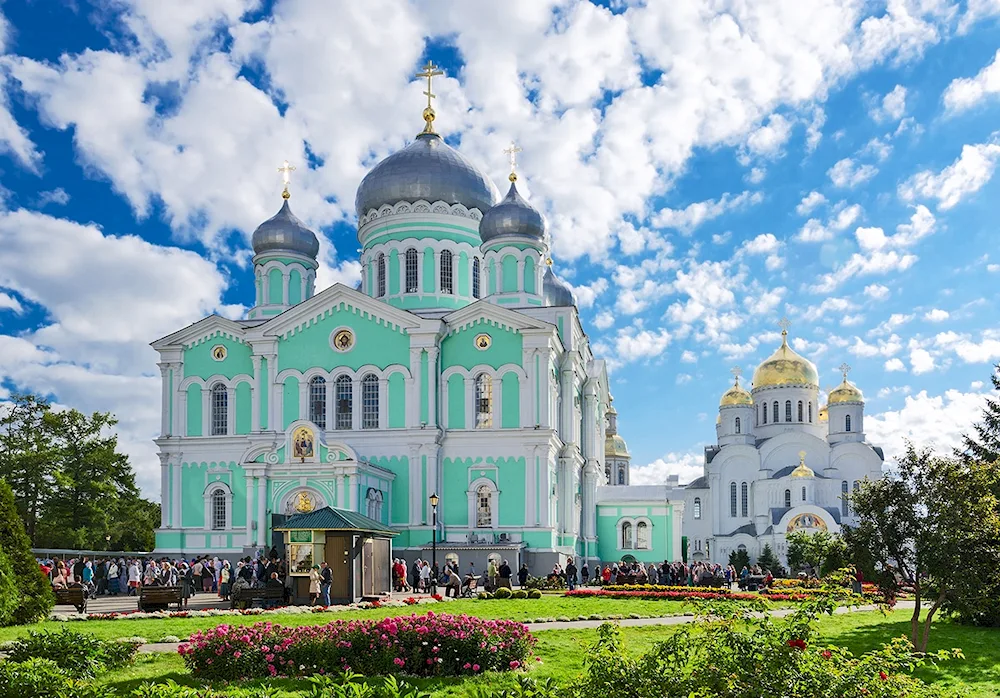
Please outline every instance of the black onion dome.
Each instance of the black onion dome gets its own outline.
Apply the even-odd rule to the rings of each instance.
[[[541,214],[522,197],[517,190],[515,183],[511,182],[510,189],[503,200],[484,214],[479,227],[481,237],[484,243],[501,236],[515,236],[538,240],[544,239],[545,229],[545,224]]]
[[[576,300],[570,287],[553,273],[551,267],[548,267],[543,278],[543,296],[545,306],[576,306]]]
[[[411,144],[382,160],[362,180],[356,195],[356,209],[359,219],[371,210],[403,201],[412,202],[422,200],[431,203],[443,201],[449,204],[461,204],[468,209],[477,209],[482,213],[493,207],[499,198],[496,188],[491,180],[465,157],[445,143],[438,134],[422,133]]]
[[[319,244],[317,236],[310,230],[291,212],[287,198],[276,215],[260,224],[252,236],[252,246],[255,254],[261,254],[267,252],[294,252],[315,259],[319,251]]]

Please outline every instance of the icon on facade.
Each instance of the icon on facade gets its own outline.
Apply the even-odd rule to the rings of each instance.
[[[793,518],[789,523],[787,529],[787,533],[802,529],[808,529],[824,531],[828,530],[826,523],[823,519],[816,515],[808,513],[804,513]]]
[[[216,361],[221,361],[225,359],[227,355],[227,351],[225,347],[226,346],[218,345],[212,348],[211,353],[212,358]]]
[[[486,350],[491,346],[492,342],[490,335],[484,333],[476,336],[474,342],[477,349],[482,350]]]
[[[298,493],[295,506],[295,510],[300,513],[308,513],[314,510],[315,506],[309,494],[305,490]]]
[[[314,438],[312,430],[307,427],[303,426],[296,429],[293,435],[293,457],[302,460],[314,457]]]
[[[354,335],[349,329],[341,329],[335,333],[332,341],[332,345],[335,350],[342,352],[350,351],[354,344]]]

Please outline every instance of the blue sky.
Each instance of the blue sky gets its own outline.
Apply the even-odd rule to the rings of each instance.
[[[436,85],[439,129],[501,185],[506,174],[505,145],[513,138],[522,146],[520,183],[549,221],[557,270],[576,287],[585,327],[613,371],[612,389],[639,483],[699,474],[703,446],[713,441],[716,407],[737,363],[747,374],[779,344],[777,320],[787,314],[795,347],[818,364],[823,388],[837,384],[842,361],[867,397],[867,436],[892,456],[907,438],[948,449],[978,416],[1000,348],[997,318],[1000,265],[995,209],[1000,183],[993,173],[1000,158],[1000,2],[935,0],[758,2],[527,0],[506,3],[282,0],[105,0],[90,3],[5,0],[0,60],[0,397],[15,389],[41,391],[62,404],[117,413],[123,447],[131,454],[146,493],[156,498],[159,379],[149,342],[212,312],[238,318],[251,300],[248,235],[280,206],[280,161],[293,161],[293,208],[322,234],[320,286],[358,279],[353,196],[360,178],[376,161],[409,141],[421,127],[422,87],[412,74],[430,57],[449,74]]]

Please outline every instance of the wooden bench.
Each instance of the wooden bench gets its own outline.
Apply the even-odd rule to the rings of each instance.
[[[80,614],[86,613],[87,603],[87,599],[86,590],[82,587],[77,587],[73,588],[54,588],[53,590],[56,600],[56,605],[74,605]]]
[[[144,586],[140,588],[138,599],[138,608],[140,611],[155,610],[163,610],[169,607],[170,604],[176,604],[179,610],[182,604],[182,586]]]
[[[231,608],[249,608],[255,601],[266,602],[274,602],[283,603],[285,598],[285,588],[269,587],[264,586],[255,588],[247,587],[234,590],[231,595]]]

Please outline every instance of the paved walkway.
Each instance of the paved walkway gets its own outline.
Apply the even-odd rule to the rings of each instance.
[[[695,621],[695,615],[676,615],[656,618],[624,619],[613,621],[602,620],[562,621],[526,624],[531,632],[560,630],[591,629],[596,628],[607,622],[615,622],[624,627],[657,626],[671,626],[685,624]],[[151,643],[140,647],[140,653],[172,653],[177,651],[179,643]],[[873,605],[867,605],[856,607],[839,607],[835,609],[834,614],[840,614],[876,611],[877,607]],[[769,615],[780,618],[792,614],[795,609],[791,608],[785,608],[766,611]],[[913,601],[901,601],[896,604],[897,609],[911,609],[915,606]]]

